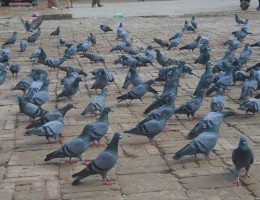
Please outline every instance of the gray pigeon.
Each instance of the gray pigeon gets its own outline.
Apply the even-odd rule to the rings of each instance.
[[[154,50],[153,46],[149,45],[148,44],[147,48],[146,48],[144,53],[146,57],[148,57],[151,61],[153,59],[154,55]]]
[[[159,64],[164,67],[177,64],[177,61],[175,60],[170,59],[172,58],[168,58],[162,55],[159,49],[157,49],[155,50],[156,54],[156,59]]]
[[[67,43],[65,39],[65,38],[60,36],[58,42],[60,46],[65,46],[66,42]]]
[[[82,79],[81,77],[77,77],[73,82],[68,85],[64,85],[64,87],[63,91],[59,94],[57,95],[57,99],[61,97],[66,97],[70,100],[72,100],[72,96],[76,94],[79,90],[79,82],[83,80]]]
[[[231,51],[233,51],[237,50],[240,46],[240,42],[237,38],[232,36],[232,37],[229,38],[224,44],[224,45],[228,45],[228,49]]]
[[[107,134],[109,126],[108,115],[112,110],[110,107],[106,106],[107,107],[104,107],[100,116],[99,119],[94,122],[90,123],[96,128],[90,134],[90,141],[96,144],[95,141],[97,141],[99,146],[103,146],[100,142],[101,138],[105,136],[105,134]]]
[[[34,74],[33,72],[24,77],[17,83],[15,87],[10,90],[19,90],[23,91],[23,95],[25,96],[26,94],[26,90],[28,90],[29,89],[31,84],[34,80],[33,78]]]
[[[92,48],[91,47],[91,46],[89,41],[87,40],[85,40],[83,41],[77,45],[77,52],[83,51],[81,52],[85,53]]]
[[[71,160],[72,157],[77,157],[82,163],[86,164],[87,163],[83,160],[82,155],[89,147],[90,143],[90,135],[93,130],[95,130],[95,128],[93,125],[89,124],[87,124],[84,128],[84,130],[80,135],[73,138],[60,148],[49,154],[47,154],[45,159],[44,160],[44,161],[48,161],[53,159],[56,158],[62,158],[69,157],[69,161],[67,162],[71,163],[76,162]]]
[[[133,44],[133,38],[124,38],[122,39],[126,42],[126,46],[129,47]]]
[[[110,50],[110,52],[117,51],[117,50],[121,51],[125,49],[126,47],[126,42],[124,41],[122,41],[120,42]]]
[[[165,127],[168,119],[172,116],[172,111],[168,110],[170,109],[167,109],[163,110],[159,118],[157,119],[153,119],[145,122],[141,124],[136,126],[135,128],[125,131],[124,132],[124,133],[128,133],[136,135],[140,135],[148,137],[150,144],[158,146],[157,142],[154,139],[154,137],[164,130]]]
[[[41,28],[38,28],[38,31],[34,33],[30,36],[29,36],[27,40],[28,40],[29,43],[35,43],[37,41],[41,34]]]
[[[193,95],[195,95],[202,89],[208,90],[208,89],[213,81],[213,74],[211,68],[211,63],[208,62],[205,66],[205,71],[202,75],[198,84]]]
[[[117,30],[117,39],[122,38],[122,39],[127,38],[128,34],[129,33],[125,30],[124,30],[122,22],[121,21]]]
[[[196,21],[195,16],[192,16],[191,24],[195,30],[196,28],[197,30],[197,19]]]
[[[65,49],[63,57],[68,58],[66,59],[70,59],[74,56],[75,56],[78,50],[77,46],[74,44],[68,46],[67,44],[64,45],[68,48]]]
[[[251,34],[253,33],[248,33],[246,30],[242,29],[237,31],[232,32],[232,35],[237,38],[237,40],[241,42],[246,38],[247,34]]]
[[[69,66],[65,67],[61,66],[58,66],[57,68],[68,73],[72,73],[75,72],[79,74],[80,75],[82,75],[86,77],[89,75],[80,68],[78,67],[73,67]]]
[[[238,25],[243,24],[244,24],[244,22],[236,13],[235,16],[235,20]]]
[[[212,70],[213,74],[218,73],[222,71],[225,71],[226,68],[225,67],[229,65],[231,63],[230,60],[230,59],[232,52],[228,50],[228,51],[225,52],[224,58],[220,59],[217,63],[213,68]]]
[[[144,66],[144,64],[140,62],[136,59],[132,57],[126,55],[122,55],[118,58],[120,59],[115,60],[114,63],[115,64],[121,64],[125,67],[126,66],[131,66],[136,67],[140,66],[138,67]]]
[[[255,73],[253,69],[250,70],[250,75],[248,79],[244,81],[241,93],[239,100],[243,100],[249,96],[252,97],[254,92],[257,90],[258,85],[258,81],[256,80]]]
[[[30,99],[35,93],[39,92],[42,86],[44,81],[43,79],[43,75],[41,75],[39,79],[36,80],[31,83],[28,91],[26,95],[26,97]]]
[[[143,103],[142,98],[146,93],[151,85],[152,84],[156,81],[152,80],[148,80],[150,81],[145,82],[142,84],[135,87],[130,91],[128,93],[121,96],[117,97],[118,103],[125,100],[129,99],[130,100],[130,104],[133,99],[140,99]]]
[[[54,69],[59,66],[63,64],[66,59],[65,57],[61,57],[59,58],[47,59],[41,63],[51,68],[55,68]]]
[[[114,82],[114,77],[112,73],[106,68],[104,67],[100,67],[102,68],[96,68],[92,71],[91,72],[93,76],[99,76],[100,75],[100,71],[101,69],[104,70],[107,76],[108,82]]]
[[[70,103],[60,109],[54,109],[49,111],[43,116],[26,127],[26,129],[29,129],[39,127],[43,125],[48,122],[57,120],[61,118],[64,118],[66,114],[70,109],[74,108],[76,107],[72,104]]]
[[[33,121],[35,117],[41,117],[43,116],[48,112],[46,111],[38,106],[37,106],[32,103],[25,101],[23,97],[18,96],[17,99],[19,102],[19,106],[20,112],[25,114],[26,115],[30,117],[30,119],[33,119]]]
[[[195,155],[195,159],[197,154],[202,154],[207,158],[214,161],[215,157],[209,157],[209,155],[210,153],[217,143],[218,137],[219,135],[218,130],[218,126],[213,123],[212,128],[210,131],[206,131],[202,133],[193,140],[188,144],[180,150],[178,152],[177,151],[173,157],[176,161],[177,160],[187,155]]]
[[[99,89],[103,89],[104,88],[108,85],[108,81],[107,74],[103,68],[100,69],[100,73],[96,78],[96,80],[92,86],[91,89],[95,89],[95,90]]]
[[[46,52],[44,51],[42,47],[40,47],[34,50],[33,51],[30,57],[28,58],[31,59],[38,59],[38,62],[44,62],[46,60],[47,56]]]
[[[163,39],[159,38],[154,38],[152,39],[162,47],[168,47],[169,45],[167,41]]]
[[[105,33],[110,32],[108,31],[113,31],[109,26],[105,25],[100,25],[100,29]]]
[[[91,162],[86,168],[79,172],[72,175],[72,177],[78,177],[73,181],[72,185],[76,185],[80,182],[79,181],[86,177],[91,175],[100,174],[103,180],[106,185],[111,185],[113,184],[111,179],[107,177],[107,173],[114,167],[117,162],[118,156],[118,147],[119,139],[121,139],[121,134],[117,132],[116,132],[113,137],[111,141],[106,148],[106,149],[99,154],[96,159]]]
[[[219,88],[216,95],[211,98],[211,105],[210,103],[211,111],[214,112],[220,112],[224,110],[226,101],[225,102],[224,90],[221,88]]]
[[[16,42],[17,38],[17,32],[16,31],[12,33],[14,34],[7,40],[7,41],[3,43],[3,46],[13,44]]]
[[[220,127],[223,121],[226,117],[234,116],[237,114],[232,110],[225,110],[227,111],[217,112],[209,112],[203,119],[198,122],[192,130],[188,133],[187,138],[189,139],[193,139],[198,136],[202,132],[211,130],[213,126],[213,124],[216,124],[217,127]]]
[[[90,41],[93,47],[96,45],[96,38],[95,37],[91,32],[90,35],[87,40]]]
[[[240,52],[239,61],[241,66],[244,65],[246,65],[247,62],[251,56],[253,52],[252,48],[251,48],[249,43],[248,42],[245,46],[245,47],[241,53]]]
[[[6,78],[7,71],[1,71],[0,74],[0,84],[1,86],[4,82]]]
[[[5,62],[6,63],[0,63],[0,71],[4,71],[8,68],[6,67],[9,66],[9,63]]]
[[[169,39],[169,41],[175,39],[175,38],[179,38],[183,36],[186,30],[186,28],[184,27],[180,30]]]
[[[26,30],[26,32],[33,32],[31,31],[35,30],[42,24],[43,20],[43,16],[40,16],[38,17],[32,21],[31,22],[28,20],[24,20],[26,19],[20,18],[20,19]]]
[[[21,67],[20,64],[14,63],[12,64],[11,64],[9,69],[10,69],[11,72],[13,77],[17,78],[17,75],[20,70]]]
[[[87,57],[91,62],[92,65],[92,62],[96,62],[94,63],[100,62],[104,64],[105,64],[105,59],[101,56],[98,54],[84,54],[83,57]]]
[[[250,177],[249,173],[248,172],[250,168],[254,161],[254,156],[253,151],[249,148],[246,137],[245,136],[241,136],[238,148],[234,149],[232,153],[232,161],[235,166],[235,171],[236,179],[234,183],[235,183],[239,186],[241,184],[240,179],[240,172],[241,168],[245,168],[246,170],[244,177]]]
[[[189,24],[189,23],[186,19],[185,22],[184,26],[187,31],[191,31],[195,32],[195,30],[193,26]]]
[[[24,37],[20,42],[20,52],[25,52],[27,47],[28,47],[28,39],[27,41]]]
[[[105,88],[104,87],[101,91],[101,94],[93,97],[92,96],[91,101],[83,111],[81,114],[81,115],[85,115],[89,113],[93,113],[97,111],[99,111],[101,114],[101,110],[105,107],[106,103],[106,100],[107,92]]]
[[[170,41],[170,45],[169,43],[167,50],[170,50],[172,48],[177,48],[175,47],[179,46],[180,42],[181,44],[182,39],[183,38],[179,37],[177,38],[176,38]]]
[[[256,42],[255,43],[250,45],[252,47],[260,47],[260,41]]]
[[[198,58],[194,61],[194,64],[201,64],[205,65],[210,59],[211,55],[210,54],[211,49],[208,47],[210,46],[204,45],[200,47],[200,54]]]
[[[241,105],[240,106],[238,109],[245,111],[246,111],[246,114],[248,114],[248,112],[252,112],[253,114],[253,115],[260,110],[260,99],[254,98],[250,98],[248,99]]]
[[[56,140],[58,135],[60,139],[61,138],[61,134],[63,130],[64,127],[63,118],[59,118],[58,120],[48,122],[41,126],[31,130],[26,131],[24,135],[27,136],[37,135],[38,136],[45,136],[49,143],[51,143],[50,138],[55,138]]]
[[[201,36],[198,36],[195,40],[180,48],[178,49],[183,50],[185,50],[186,49],[190,51],[191,49],[192,53],[196,47],[197,48],[199,44],[199,42],[201,38]]]
[[[138,47],[134,48],[133,48],[129,50],[123,50],[126,52],[131,55],[136,55],[143,51],[143,49],[141,46],[140,48]]]
[[[59,36],[60,32],[60,27],[59,26],[49,35],[52,36]]]
[[[11,53],[10,49],[4,46],[3,45],[1,50],[0,48],[0,62],[3,63],[8,62],[10,58],[11,54]]]
[[[190,114],[194,119],[194,115],[196,111],[198,111],[201,106],[203,100],[205,89],[201,89],[194,98],[188,100],[173,112],[176,114],[186,114],[188,117],[189,119]]]

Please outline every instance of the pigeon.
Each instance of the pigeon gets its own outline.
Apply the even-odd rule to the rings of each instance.
[[[104,107],[99,118],[99,119],[94,122],[90,123],[96,128],[90,134],[90,141],[96,144],[95,141],[97,141],[99,146],[103,146],[102,145],[100,142],[101,138],[104,137],[105,134],[107,134],[109,126],[108,117],[109,112],[113,111],[112,110],[110,107],[106,106],[107,107]]]
[[[61,58],[57,58],[47,59],[41,63],[51,68],[55,68],[54,69],[59,66],[63,64],[66,59],[65,57],[59,57]]]
[[[175,47],[179,46],[180,42],[181,44],[182,39],[183,38],[179,37],[177,38],[176,38],[170,41],[170,45],[169,43],[167,50],[170,50],[172,48],[177,48]]]
[[[236,13],[235,16],[235,20],[238,25],[243,24],[244,24],[244,22]]]
[[[100,74],[96,77],[96,81],[94,83],[91,87],[91,89],[96,89],[94,90],[100,89],[102,90],[104,88],[108,85],[108,81],[107,74],[103,68],[101,69],[100,70]]]
[[[66,114],[70,109],[75,108],[77,108],[72,104],[70,103],[60,109],[54,109],[49,111],[43,116],[26,127],[26,129],[36,128],[41,126],[48,122],[57,120],[61,118],[64,118]]]
[[[153,46],[149,45],[148,44],[147,49],[146,47],[144,54],[145,52],[145,56],[152,60],[154,56],[154,50]]]
[[[231,51],[233,51],[237,50],[240,46],[240,42],[237,38],[232,36],[232,37],[229,38],[224,44],[224,45],[228,45],[228,49]]]
[[[201,106],[203,100],[205,89],[201,89],[194,98],[188,100],[173,112],[176,114],[186,114],[188,117],[189,119],[190,114],[194,119],[194,115],[196,111],[198,111]]]
[[[17,83],[15,87],[10,90],[19,90],[23,91],[23,94],[25,97],[26,91],[27,90],[29,89],[31,84],[34,80],[33,78],[34,74],[33,72],[24,77]]]
[[[197,19],[196,21],[195,16],[192,16],[191,24],[195,30],[196,28],[197,30]]]
[[[185,22],[184,27],[187,31],[191,31],[195,32],[195,28],[191,25],[189,23],[186,19]]]
[[[159,119],[153,119],[144,123],[139,125],[132,129],[124,131],[124,133],[130,133],[130,134],[146,136],[149,140],[150,144],[157,146],[158,146],[157,142],[154,139],[154,137],[164,130],[165,127],[168,119],[172,116],[172,112],[166,109],[166,110],[163,111],[160,116]]]
[[[124,66],[128,66],[137,67],[139,66],[140,67],[145,65],[134,58],[129,56],[123,55],[121,55],[118,60],[116,60],[115,59],[114,64],[122,64]]]
[[[39,92],[38,92],[34,94],[28,98],[25,97],[25,100],[34,104],[41,107],[44,104],[48,101],[49,97],[48,87],[50,82],[50,80],[45,80],[43,84]]]
[[[48,122],[41,126],[31,130],[26,131],[24,134],[24,136],[30,136],[34,135],[41,136],[45,136],[49,143],[51,143],[50,138],[54,138],[56,139],[58,135],[60,139],[61,138],[61,134],[63,130],[64,127],[63,118],[58,118],[60,119]]]
[[[129,47],[133,44],[133,38],[124,38],[122,39],[126,42],[126,46]]]
[[[100,29],[105,33],[110,32],[108,31],[113,31],[109,26],[105,25],[100,25]]]
[[[91,32],[90,35],[87,40],[90,41],[93,47],[96,45],[96,38],[95,37]]]
[[[124,30],[122,22],[121,21],[117,30],[117,39],[122,38],[122,39],[127,38],[128,34],[128,32]]]
[[[241,42],[246,38],[247,34],[252,34],[247,32],[246,31],[242,29],[237,31],[232,32],[232,35],[237,38],[238,41]]]
[[[210,54],[211,49],[206,45],[204,45],[200,47],[200,53],[199,57],[195,60],[194,64],[201,64],[205,65],[210,59],[211,55]]]
[[[12,36],[5,42],[4,41],[3,46],[7,45],[11,45],[12,43],[12,45],[16,42],[17,38],[17,32],[15,32],[17,31],[13,32]]]
[[[27,40],[28,40],[29,43],[35,43],[40,36],[41,34],[41,28],[38,28],[38,31],[34,33],[30,36],[29,36]]]
[[[81,114],[81,115],[85,115],[89,113],[93,113],[97,111],[99,111],[101,114],[101,110],[105,107],[106,103],[107,91],[105,88],[103,88],[100,95],[94,96],[92,97],[90,102],[87,106],[83,111]]]
[[[136,47],[137,48],[130,49],[129,51],[125,50],[124,51],[131,55],[136,55],[143,51],[143,49],[141,46],[140,48]]]
[[[93,125],[89,124],[87,124],[84,128],[84,130],[80,135],[73,138],[65,144],[60,148],[56,150],[51,153],[47,154],[45,159],[44,160],[44,161],[48,161],[53,159],[56,158],[62,158],[69,157],[69,163],[73,163],[74,162],[70,159],[73,157],[77,157],[82,163],[86,164],[82,157],[82,154],[89,148],[90,142],[90,135],[93,130],[95,130],[95,128]]]
[[[212,70],[213,74],[218,73],[222,71],[225,71],[225,66],[229,65],[230,62],[229,59],[232,52],[230,51],[226,51],[224,57],[225,58],[220,59],[217,63],[213,68]]]
[[[221,88],[219,88],[216,94],[216,95],[211,98],[211,102],[210,107],[212,112],[220,112],[224,110],[226,101],[225,102],[224,90]]]
[[[133,56],[133,58],[134,58],[139,62],[146,66],[147,66],[148,63],[152,65],[153,65],[152,61],[152,57],[144,55],[136,55],[138,56]]]
[[[19,103],[20,112],[25,114],[26,115],[30,117],[30,119],[33,119],[34,121],[34,118],[39,117],[45,116],[44,115],[48,112],[38,106],[35,105],[29,102],[25,101],[23,97],[18,96],[17,99]]]
[[[60,46],[65,46],[66,42],[67,43],[64,37],[60,36],[58,42]]]
[[[198,36],[195,40],[184,46],[178,49],[183,50],[185,50],[186,49],[190,51],[191,49],[192,53],[196,47],[197,48],[199,44],[199,42],[201,38],[201,36]]]
[[[71,45],[65,49],[63,57],[68,58],[66,59],[71,59],[76,54],[78,50],[77,46],[74,44]],[[67,44],[64,45],[67,46]]]
[[[12,74],[13,77],[17,78],[17,75],[20,70],[21,66],[19,64],[15,63],[14,63],[10,65],[10,70]]]
[[[100,62],[104,64],[105,64],[105,61],[103,57],[98,54],[85,54],[84,57],[87,57],[91,62],[92,65],[92,62],[96,62],[94,63]]]
[[[241,53],[240,52],[239,61],[241,66],[244,65],[246,65],[247,62],[251,56],[253,52],[252,48],[250,46],[248,42],[245,46],[245,47]]]
[[[34,80],[40,80],[38,79],[47,80],[48,76],[48,71],[44,69],[38,68],[32,68],[32,70],[31,70],[34,74]]]
[[[186,30],[186,28],[184,27],[180,30],[174,35],[169,39],[169,41],[174,39],[177,38],[181,38],[184,34]]]
[[[168,58],[162,55],[159,49],[157,49],[155,50],[156,54],[156,59],[159,64],[164,67],[177,64],[177,61],[175,60],[170,59],[172,58]]]
[[[243,82],[250,77],[248,77],[248,76],[244,74],[240,71],[238,69],[238,72],[237,70],[233,76],[233,82],[235,85],[237,81]]]
[[[124,41],[122,41],[120,42],[110,50],[110,52],[117,51],[117,50],[121,51],[125,49],[126,45],[126,42]]]
[[[3,63],[8,62],[10,58],[11,54],[10,49],[4,46],[2,46],[2,49],[0,51],[0,62]]]
[[[28,39],[27,41],[24,37],[20,42],[20,52],[25,52],[27,47],[28,47]]]
[[[212,93],[218,90],[218,88],[223,88],[224,92],[225,90],[228,86],[232,84],[233,80],[233,66],[227,66],[227,70],[224,75],[220,77],[218,81],[210,88],[207,90],[206,95],[207,96],[208,96]]]
[[[143,82],[145,83],[139,85],[135,87],[130,91],[128,93],[121,96],[117,97],[118,102],[116,103],[118,103],[125,100],[130,99],[130,104],[133,99],[139,99],[143,102],[142,98],[146,93],[147,92],[149,87],[155,82],[154,80],[150,80],[146,82]]]
[[[80,182],[79,181],[86,177],[91,175],[100,174],[103,180],[106,185],[110,185],[113,184],[111,179],[107,177],[107,173],[114,167],[117,162],[118,156],[118,147],[119,139],[121,139],[121,134],[117,132],[116,132],[113,137],[111,141],[105,149],[105,150],[100,153],[95,160],[94,160],[84,169],[79,172],[72,175],[73,178],[78,177],[73,181],[72,185],[76,185]]]
[[[9,63],[5,62],[7,63],[0,63],[0,70],[1,72],[6,70],[7,68],[8,65],[9,67]]]
[[[162,47],[168,47],[169,45],[167,41],[163,39],[159,38],[154,38],[152,39]]]
[[[211,63],[208,62],[205,66],[205,70],[203,74],[202,75],[193,95],[195,95],[202,89],[208,90],[208,89],[213,81],[213,74],[211,68]]]
[[[254,92],[257,90],[258,85],[258,81],[256,80],[255,73],[253,69],[250,70],[250,75],[248,79],[244,81],[240,97],[239,96],[239,100],[243,100],[249,96],[252,97]]]
[[[34,50],[33,51],[30,57],[28,58],[31,59],[38,59],[38,62],[44,62],[46,60],[47,56],[46,52],[44,51],[42,47],[40,47]]]
[[[77,77],[73,82],[68,85],[64,85],[64,87],[63,91],[59,94],[57,95],[57,99],[61,97],[66,97],[70,100],[72,100],[72,96],[76,94],[79,90],[79,82],[83,80],[82,79],[81,77]]]
[[[52,36],[59,36],[60,32],[60,27],[59,26],[49,35]]]
[[[234,116],[237,114],[231,109],[229,110],[227,110],[219,112],[210,112],[202,119],[198,122],[192,130],[188,133],[187,138],[189,139],[193,139],[203,132],[206,131],[208,131],[212,129],[214,123],[217,127],[220,127],[223,121],[226,117]]]
[[[1,71],[0,74],[0,84],[1,86],[4,82],[6,78],[7,71],[3,70],[5,71]]]
[[[260,110],[260,99],[254,98],[251,98],[247,99],[243,104],[242,103],[238,109],[241,110],[246,111],[246,114],[248,114],[248,112],[252,112],[253,114],[253,115]]]
[[[40,78],[36,80],[31,83],[28,91],[26,95],[26,98],[30,98],[28,99],[32,98],[32,97],[35,93],[39,92],[42,86],[44,81],[43,78],[44,75],[42,75],[44,74],[40,75]]]
[[[76,67],[72,67],[68,66],[66,67],[58,66],[57,68],[63,71],[71,73],[75,72],[79,74],[80,75],[82,75],[86,77],[89,75],[80,68]]]
[[[43,20],[43,16],[40,16],[38,17],[32,21],[24,20],[26,19],[20,18],[20,19],[26,30],[26,32],[33,32],[31,31],[35,30],[42,24]]]
[[[245,168],[246,170],[246,171],[245,175],[242,176],[246,177],[250,177],[250,175],[248,173],[249,170],[254,161],[254,156],[253,151],[249,148],[246,137],[241,135],[239,143],[238,148],[234,149],[232,153],[232,161],[235,166],[235,170],[236,180],[233,182],[235,183],[239,186],[241,184],[240,179],[240,172],[241,168]]]
[[[259,41],[255,43],[250,45],[252,47],[260,47],[260,41]]]
[[[77,52],[83,51],[81,52],[85,53],[92,48],[91,47],[91,46],[89,41],[87,40],[85,40],[83,41],[77,45]]]
[[[203,46],[209,46],[209,36],[208,35],[204,35],[202,36],[201,37],[200,44]]]
[[[91,72],[93,76],[99,76],[100,75],[100,71],[104,70],[106,74],[108,82],[114,82],[114,77],[112,73],[106,68],[102,67],[103,68],[96,68],[92,71]]]
[[[197,154],[202,154],[207,158],[211,160],[212,160],[216,159],[213,157],[209,157],[209,155],[210,153],[217,143],[218,137],[219,135],[218,131],[218,127],[217,125],[213,123],[212,128],[210,131],[206,131],[202,133],[195,138],[188,144],[177,152],[175,154],[173,157],[176,161],[177,160],[187,155],[195,155],[195,159]]]

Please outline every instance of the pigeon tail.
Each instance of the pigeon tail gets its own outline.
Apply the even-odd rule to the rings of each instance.
[[[97,172],[93,171],[92,167],[93,169],[92,163],[90,163],[87,168],[86,168],[79,172],[72,175],[73,178],[77,177],[72,183],[72,185],[76,185],[80,182],[79,181],[88,176],[96,174],[96,173]]]

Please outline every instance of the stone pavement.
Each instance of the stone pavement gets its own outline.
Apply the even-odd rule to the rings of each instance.
[[[197,121],[187,121],[187,117],[182,115],[174,116],[168,122],[170,129],[167,134],[162,133],[155,138],[159,144],[159,148],[149,145],[147,138],[123,134],[123,139],[120,143],[118,164],[109,174],[115,178],[115,182],[111,187],[103,185],[100,176],[92,176],[84,179],[80,185],[72,186],[72,174],[84,168],[80,163],[70,164],[66,163],[64,159],[57,159],[47,162],[43,160],[46,154],[60,147],[60,144],[46,144],[45,138],[24,136],[27,117],[20,113],[16,98],[22,92],[9,90],[19,81],[13,79],[9,73],[6,81],[0,88],[0,180],[0,199],[6,200],[13,199],[39,200],[44,199],[56,199],[139,200],[157,199],[166,200],[189,199],[204,199],[217,200],[238,199],[260,199],[260,157],[259,114],[248,119],[243,112],[239,111],[237,102],[240,92],[240,84],[229,87],[227,99],[227,107],[233,108],[238,112],[238,116],[226,119],[220,129],[220,134],[218,142],[212,154],[218,158],[213,161],[207,161],[200,155],[201,160],[195,161],[193,156],[187,156],[177,162],[172,160],[173,153],[189,142],[184,137]],[[22,68],[18,80],[29,72],[33,66],[47,68],[42,65],[32,63],[28,58],[34,48],[41,46],[47,50],[49,58],[63,56],[64,48],[57,48],[57,40],[49,35],[51,31],[60,25],[62,35],[70,42],[77,43],[85,39],[91,31],[97,38],[97,44],[90,52],[99,53],[106,59],[107,67],[115,75],[115,82],[108,85],[108,105],[113,107],[114,112],[110,114],[110,125],[109,132],[101,142],[109,142],[115,131],[123,131],[132,127],[145,117],[142,113],[146,106],[138,101],[133,101],[133,105],[128,108],[124,102],[116,104],[116,97],[126,92],[121,87],[128,69],[111,63],[118,58],[118,53],[109,53],[110,48],[117,43],[115,32],[104,34],[99,30],[99,25],[104,23],[110,26],[115,30],[121,20],[134,39],[134,46],[146,47],[149,43],[159,48],[152,40],[153,37],[161,37],[166,39],[182,27],[184,21],[188,17],[172,17],[130,18],[117,19],[109,18],[45,21],[42,25],[42,35],[36,44],[31,44],[25,53],[19,53],[19,42],[10,47],[12,53],[11,62],[21,63]],[[233,13],[218,14],[198,15],[199,28],[196,33],[188,33],[184,36],[182,44],[189,42],[199,34],[209,34],[212,49],[212,60],[213,64],[224,55],[225,47],[221,45],[232,33],[240,27],[235,24]],[[79,134],[86,123],[94,121],[94,118],[80,116],[81,112],[95,92],[89,89],[93,81],[89,80],[80,85],[80,92],[75,95],[77,109],[69,111],[65,119],[65,128],[63,134],[66,138],[64,142]],[[255,154],[255,162],[250,171],[252,178],[242,178],[242,186],[233,185],[234,175],[234,169],[231,159],[232,150],[237,147],[239,138],[243,133],[248,137],[249,143]],[[196,86],[203,71],[203,67],[195,65],[193,69],[194,76],[187,75],[181,78],[176,105],[177,106],[190,97]],[[47,109],[60,108],[68,101],[56,101],[56,96],[62,89],[59,83],[65,73],[50,69],[49,74],[51,81],[49,102],[42,107]],[[18,31],[18,41],[27,36],[18,18],[10,16],[11,11],[0,22],[0,41],[7,39],[14,30]],[[260,18],[259,13],[253,12],[240,13],[241,17],[250,19],[250,29],[254,34],[246,38],[246,42],[252,43],[260,40],[260,30],[256,28]],[[187,63],[193,63],[198,54],[198,49],[193,54],[186,51],[173,50],[169,51],[162,49],[163,54],[173,58],[185,59]],[[79,66],[88,72],[101,65],[92,63],[78,55],[73,59],[66,61],[64,65]],[[145,80],[156,77],[160,67],[156,65],[140,69],[141,77]],[[83,156],[88,159],[94,159],[103,148],[91,146]],[[210,97],[205,97],[202,107],[197,113],[197,117],[203,117],[209,110]],[[254,48],[254,54],[248,63],[249,67],[259,62],[260,50]],[[147,94],[144,99],[148,105],[156,98],[151,94]],[[154,87],[161,92],[163,84],[157,82]],[[242,50],[244,42],[238,52]]]

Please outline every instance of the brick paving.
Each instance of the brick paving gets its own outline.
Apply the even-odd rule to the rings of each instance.
[[[187,121],[187,117],[183,115],[173,116],[168,122],[170,129],[167,134],[162,133],[154,138],[159,142],[159,147],[149,145],[147,138],[124,134],[119,147],[119,159],[115,168],[108,173],[116,180],[112,186],[103,186],[100,176],[91,176],[84,179],[79,186],[71,186],[72,174],[84,168],[81,163],[69,164],[63,159],[57,159],[47,162],[43,160],[46,154],[60,147],[60,144],[46,144],[46,140],[41,137],[24,137],[27,117],[20,113],[16,98],[22,92],[9,90],[17,83],[9,73],[6,81],[0,88],[0,190],[0,197],[5,200],[12,199],[94,199],[101,200],[105,199],[118,200],[159,199],[163,200],[182,199],[208,199],[212,200],[225,199],[260,199],[260,157],[259,114],[248,119],[244,112],[237,110],[238,106],[237,102],[241,87],[238,83],[228,89],[227,106],[236,110],[239,116],[226,119],[220,129],[220,136],[217,144],[212,153],[218,158],[212,161],[205,160],[202,155],[200,160],[195,161],[193,156],[187,156],[177,161],[172,160],[173,154],[188,142],[185,137],[188,132],[198,121]],[[12,54],[10,62],[19,62],[22,67],[18,80],[29,72],[33,66],[48,68],[40,64],[34,64],[28,58],[34,48],[41,46],[47,51],[49,58],[63,56],[64,48],[57,48],[57,40],[49,35],[54,28],[61,26],[61,34],[70,42],[77,43],[85,39],[91,31],[97,38],[97,44],[90,52],[101,54],[106,60],[107,68],[115,75],[115,82],[108,85],[108,93],[107,104],[113,107],[114,112],[109,115],[110,126],[109,131],[102,142],[109,142],[115,131],[123,131],[132,127],[145,117],[142,113],[146,106],[138,101],[133,101],[133,105],[128,108],[124,102],[116,105],[116,97],[126,92],[121,87],[128,69],[118,65],[114,65],[112,61],[119,57],[117,53],[109,53],[110,48],[117,43],[115,32],[104,34],[99,30],[99,24],[104,23],[116,30],[119,23],[119,19],[98,18],[100,19],[82,19],[53,21],[45,21],[42,25],[42,34],[39,41],[30,45],[24,53],[19,52],[19,42],[10,47]],[[125,18],[121,20],[134,39],[134,46],[140,46],[145,47],[149,44],[159,47],[151,39],[156,36],[168,39],[175,32],[181,28],[185,19],[191,16],[178,17]],[[212,60],[213,64],[224,55],[225,47],[220,44],[232,34],[230,33],[240,27],[235,24],[233,13],[220,14],[198,15],[199,28],[197,32],[185,34],[182,44],[186,44],[198,35],[209,34],[212,49]],[[80,133],[86,123],[94,121],[96,118],[79,116],[81,112],[96,92],[89,89],[93,81],[89,80],[80,84],[80,92],[75,95],[76,109],[69,111],[65,118],[65,127],[63,133],[66,142]],[[255,154],[255,162],[250,170],[252,178],[242,178],[242,186],[237,186],[232,183],[234,179],[234,169],[231,159],[232,149],[236,148],[241,134],[248,136],[248,141]],[[184,100],[190,98],[204,70],[202,66],[194,65],[194,76],[188,75],[181,77],[176,106],[180,105]],[[63,71],[49,70],[49,76],[51,83],[49,87],[50,95],[49,101],[42,107],[48,109],[59,108],[66,104],[66,100],[56,102],[56,95],[64,88],[59,85],[60,79],[65,75]],[[9,19],[0,19],[0,41],[4,41],[14,30],[18,31],[18,41],[27,36],[17,16]],[[245,42],[251,43],[260,40],[260,30],[252,27],[257,27],[260,19],[259,13],[252,12],[239,14],[244,18],[250,18],[250,29],[254,34],[247,37],[237,52],[241,52]],[[193,63],[198,54],[198,49],[193,54],[186,51],[173,50],[169,51],[162,49],[163,54],[173,58],[184,59],[188,63]],[[101,65],[92,63],[78,55],[74,58],[66,61],[64,65],[79,66],[88,72]],[[156,65],[140,69],[140,75],[145,80],[156,77],[160,66]],[[94,159],[103,148],[92,145],[83,156],[88,159]],[[202,117],[209,111],[210,97],[205,97],[201,109],[197,112],[197,116]],[[253,55],[247,65],[252,66],[259,61],[260,49],[254,49]],[[151,94],[147,94],[143,100],[148,104],[156,98]],[[163,84],[157,82],[154,87],[161,92]]]

